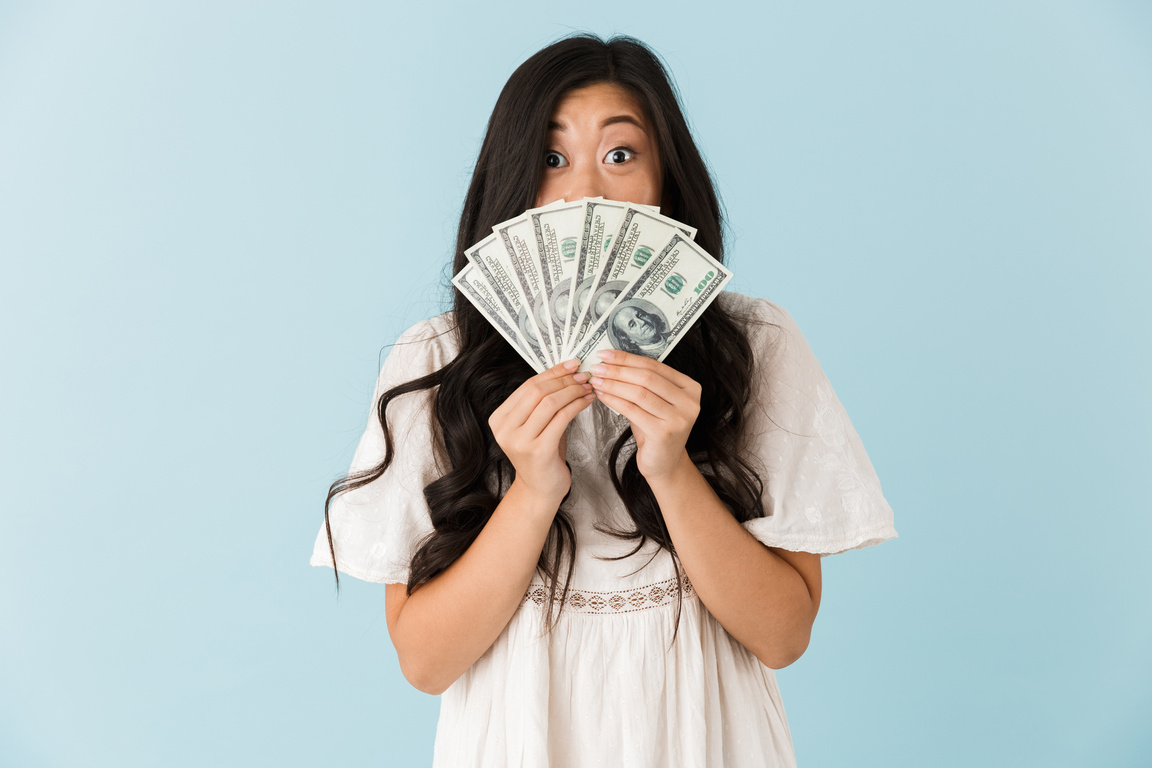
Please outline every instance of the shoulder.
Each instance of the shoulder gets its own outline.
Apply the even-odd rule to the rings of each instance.
[[[722,291],[715,300],[722,305],[725,310],[736,317],[743,319],[749,319],[760,323],[791,324],[792,319],[789,313],[782,307],[766,299],[751,296],[731,291]]]
[[[781,350],[792,344],[805,341],[791,314],[781,306],[766,299],[754,297],[730,291],[724,291],[715,299],[729,315],[746,330],[750,344],[758,357]]]
[[[454,312],[450,311],[437,316],[417,322],[402,333],[392,345],[388,357],[389,363],[394,361],[405,368],[420,368],[424,371],[409,371],[414,375],[421,375],[436,370],[454,358],[459,352],[459,339]]]
[[[455,316],[454,311],[448,311],[434,317],[422,320],[409,327],[398,337],[396,344],[415,344],[449,348],[454,352],[458,347]]]
[[[429,319],[419,321],[403,332],[392,345],[385,348],[387,355],[380,370],[377,386],[377,394],[397,385],[425,376],[441,368],[457,356],[459,349],[459,338],[454,313],[450,311]]]

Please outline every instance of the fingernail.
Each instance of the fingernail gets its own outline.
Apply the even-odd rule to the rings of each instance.
[[[589,383],[588,383],[581,384],[585,390],[591,390],[593,386]]]
[[[607,372],[607,367],[603,364],[598,364],[590,369],[593,374],[598,375],[602,375]]]
[[[578,383],[583,383],[587,381],[590,375],[586,372],[578,372],[573,375],[574,380]]]
[[[585,395],[583,399],[586,400],[590,401],[595,399],[595,395],[590,393],[591,394]]]
[[[573,359],[575,360],[570,360],[563,363],[563,367],[569,371],[574,371],[579,367],[580,363],[579,359]]]
[[[597,377],[593,377],[590,381],[591,385],[598,391],[598,389],[605,381],[601,378]]]
[[[615,350],[603,350],[598,353],[600,360],[605,361],[610,361],[614,358]]]

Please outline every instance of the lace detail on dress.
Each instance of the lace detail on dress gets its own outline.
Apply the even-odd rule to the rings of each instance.
[[[662,582],[627,590],[605,592],[571,589],[563,602],[563,610],[589,614],[618,614],[645,610],[673,603],[677,596],[676,577]],[[531,601],[541,608],[548,601],[548,586],[534,583],[530,585],[523,602]],[[687,576],[682,576],[680,580],[686,597],[694,594],[694,590]],[[558,593],[553,599],[557,604],[562,600]]]
[[[817,386],[819,402],[814,418],[814,425],[818,435],[829,451],[818,457],[817,462],[823,470],[836,474],[836,490],[840,493],[842,508],[853,518],[859,519],[870,513],[874,498],[881,496],[878,482],[873,474],[862,471],[856,458],[848,443],[848,427],[844,424],[838,403],[829,385],[822,383]],[[815,524],[821,522],[823,515],[816,506],[808,506],[804,512],[809,521]]]

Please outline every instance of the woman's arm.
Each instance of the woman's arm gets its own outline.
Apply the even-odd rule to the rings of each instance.
[[[679,558],[700,599],[720,624],[765,665],[778,670],[796,661],[806,650],[820,601],[821,587],[820,555],[769,548],[759,542],[732,516],[685,453],[681,465],[664,476],[648,477]]]
[[[494,412],[489,422],[495,438],[516,470],[515,480],[472,545],[449,568],[408,595],[405,584],[389,584],[386,589],[386,612],[390,637],[396,649],[403,674],[417,689],[432,694],[442,693],[484,653],[499,636],[524,598],[558,508],[572,481],[565,462],[565,430],[569,422],[593,400],[585,373],[574,374],[578,360],[560,365],[528,380]]]
[[[592,384],[603,401],[629,419],[637,440],[637,466],[652,488],[678,556],[701,601],[724,628],[764,664],[777,669],[793,663],[806,649],[819,604],[821,591],[820,556],[769,548],[761,544],[734,519],[690,460],[684,446],[699,412],[700,387],[697,382],[665,365],[645,357],[619,352],[602,352],[604,363],[593,368]]]

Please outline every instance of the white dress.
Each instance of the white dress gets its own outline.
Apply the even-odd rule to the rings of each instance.
[[[774,674],[725,631],[697,598],[686,578],[678,634],[672,643],[678,576],[669,556],[652,545],[621,562],[598,558],[627,553],[634,545],[596,531],[596,521],[628,527],[629,521],[608,477],[607,453],[627,422],[597,402],[578,416],[569,429],[567,454],[574,480],[568,506],[576,532],[576,566],[568,596],[551,635],[542,634],[541,610],[548,596],[544,583],[534,583],[502,634],[485,654],[442,695],[434,767],[707,766],[734,768],[795,765],[792,742]],[[758,365],[747,450],[765,479],[764,517],[743,524],[754,537],[768,546],[827,555],[894,539],[893,515],[857,434],[794,321],[782,308],[763,300],[726,292],[720,298],[728,309],[746,316]],[[401,396],[388,410],[397,443],[395,462],[380,480],[334,500],[329,514],[340,571],[373,582],[406,583],[411,555],[432,529],[421,489],[440,474],[432,455],[426,392]],[[451,312],[413,326],[395,345],[381,371],[373,403],[385,389],[436,369],[454,357],[457,347]],[[383,455],[383,436],[373,413],[354,458],[353,471],[374,465]],[[332,567],[327,538],[322,526],[311,559],[313,565]]]

